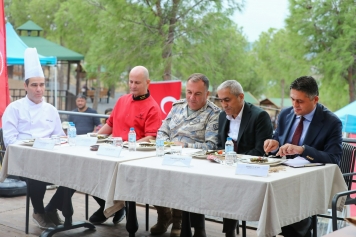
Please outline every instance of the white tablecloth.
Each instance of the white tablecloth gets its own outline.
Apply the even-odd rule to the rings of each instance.
[[[325,213],[330,206],[333,195],[338,192],[347,190],[343,177],[337,165],[329,164],[325,166],[302,168],[294,168],[286,167],[286,170],[275,173],[271,173],[266,177],[258,177],[242,175],[235,175],[235,167],[225,166],[205,160],[199,160],[193,159],[190,167],[165,166],[161,165],[163,158],[154,157],[142,160],[121,163],[119,167],[114,198],[116,200],[124,200],[169,207],[196,213],[241,220],[252,221],[259,221],[257,232],[258,236],[274,236],[281,232],[281,227],[291,224],[316,214]],[[340,209],[343,205],[343,200],[340,204]]]
[[[88,147],[80,146],[71,146],[67,145],[55,146],[54,150],[49,150],[37,149],[21,145],[10,145],[7,147],[0,174],[0,181],[2,181],[9,175],[14,175],[33,179],[51,183],[71,188],[100,198],[106,200],[105,215],[109,216],[123,206],[123,202],[113,199],[116,186],[117,174],[119,163],[139,159],[155,156],[156,151],[134,152],[130,152],[126,149],[121,150],[120,158],[98,155]]]

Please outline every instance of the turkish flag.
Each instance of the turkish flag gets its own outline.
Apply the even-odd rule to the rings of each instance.
[[[159,82],[151,82],[149,86],[150,95],[154,98],[160,107],[161,109],[161,116],[162,120],[164,120],[170,111],[172,107],[173,102],[180,99],[182,85],[181,81],[163,81]]]
[[[4,8],[4,4],[3,0],[0,0],[0,127],[2,127],[1,119],[4,111],[10,101],[9,100],[9,94],[8,79],[7,73],[6,52],[6,32],[5,23]]]

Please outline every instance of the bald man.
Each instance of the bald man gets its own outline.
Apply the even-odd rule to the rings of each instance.
[[[115,137],[122,137],[124,141],[128,141],[128,135],[130,127],[134,127],[136,134],[137,142],[149,141],[151,139],[155,139],[157,131],[161,127],[160,109],[156,101],[151,97],[148,89],[150,81],[148,70],[142,66],[136,66],[130,71],[129,78],[129,85],[130,93],[119,98],[109,118],[106,123],[98,132],[100,134],[111,134]],[[107,219],[104,214],[105,201],[99,198],[95,197],[94,198],[101,207],[88,219],[92,224],[100,224],[106,221]],[[125,216],[125,210],[124,208],[115,213],[113,220],[115,224],[120,222]]]

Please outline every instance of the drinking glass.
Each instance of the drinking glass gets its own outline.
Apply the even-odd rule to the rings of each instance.
[[[182,146],[180,145],[175,145],[173,144],[169,147],[171,147],[171,154],[176,155],[182,155]]]
[[[52,135],[51,138],[54,142],[56,145],[60,145],[61,143],[60,136],[58,135]]]
[[[234,151],[230,152],[229,151],[226,155],[225,153],[225,164],[228,165],[233,165],[235,163],[235,159],[237,162],[237,157],[236,152],[232,152]]]
[[[123,141],[122,137],[112,137],[112,145],[115,146],[122,147],[123,143]]]

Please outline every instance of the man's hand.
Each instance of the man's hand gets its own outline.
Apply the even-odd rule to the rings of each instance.
[[[302,154],[304,150],[305,149],[301,146],[298,146],[287,143],[286,144],[280,147],[278,153],[275,155],[280,156],[293,155],[298,154]]]
[[[264,150],[267,154],[268,153],[272,151],[277,150],[279,146],[279,142],[275,140],[271,139],[267,139],[266,141],[265,139],[264,146]]]

